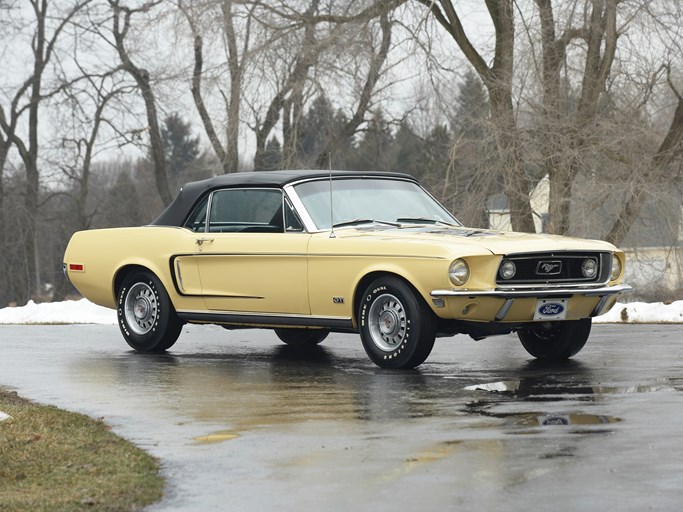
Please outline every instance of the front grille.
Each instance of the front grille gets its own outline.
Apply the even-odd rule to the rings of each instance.
[[[507,279],[501,277],[500,268],[496,278],[496,283],[501,286],[536,285],[548,285],[606,283],[611,272],[612,258],[611,252],[562,252],[560,253],[534,253],[506,255],[503,259],[501,264],[507,261],[512,261],[516,267],[516,272],[513,278]],[[598,272],[594,278],[586,278],[582,272],[582,266],[587,259],[593,260],[598,266]]]

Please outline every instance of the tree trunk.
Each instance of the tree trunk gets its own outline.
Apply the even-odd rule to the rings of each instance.
[[[657,152],[653,157],[649,172],[643,177],[642,182],[634,184],[626,197],[621,210],[607,235],[606,240],[616,245],[621,245],[638,217],[647,197],[647,185],[658,180],[665,175],[668,167],[676,154],[680,152],[683,141],[683,97],[679,96],[677,105],[672,122],[666,135]]]
[[[372,95],[389,52],[391,44],[392,25],[387,14],[383,12],[380,16],[380,25],[382,32],[382,38],[378,52],[371,60],[366,80],[356,109],[351,119],[335,134],[330,137],[325,146],[316,158],[316,166],[323,169],[331,167],[334,157],[339,150],[356,132],[358,128],[365,119],[366,114],[369,108]]]
[[[500,82],[495,81],[488,84],[491,109],[491,116],[494,120],[493,127],[504,180],[504,188],[508,201],[513,231],[528,232],[535,233],[535,228],[530,201],[530,195],[529,181],[526,175],[524,163],[519,146],[518,131],[515,125],[511,93],[508,87],[500,87]]]
[[[515,122],[512,97],[512,78],[513,74],[515,33],[514,22],[514,6],[512,0],[484,0],[495,30],[495,52],[491,67],[477,50],[467,36],[452,0],[417,0],[428,8],[430,12],[447,31],[476,71],[488,91],[491,108],[491,121],[495,135],[504,181],[505,193],[508,198],[513,229],[517,231],[535,232],[529,196],[529,182],[526,176],[524,160],[519,147],[519,131]]]
[[[572,185],[581,169],[581,161],[576,157],[585,151],[587,144],[586,130],[590,130],[597,118],[599,100],[609,77],[616,50],[618,36],[616,26],[617,0],[591,0],[591,11],[587,26],[580,30],[568,29],[560,38],[556,38],[551,0],[535,0],[539,8],[542,31],[543,60],[544,112],[547,130],[541,132],[541,147],[545,155],[545,164],[550,186],[550,198],[548,231],[557,234],[569,234],[571,227]],[[560,71],[569,42],[580,35],[587,40],[586,58],[577,114],[572,119],[562,123],[560,88]],[[568,131],[567,126],[574,126]]]
[[[240,106],[242,83],[242,67],[240,63],[237,45],[237,38],[233,22],[232,5],[232,0],[229,0],[222,4],[224,24],[223,22],[228,48],[228,66],[230,78],[230,92],[227,104],[226,151],[226,159],[224,167],[224,172],[237,172],[239,164],[239,150],[238,146],[239,140]]]
[[[2,145],[0,145],[0,268],[4,269],[8,269],[7,260],[7,248],[5,213],[4,200],[5,196],[4,181],[4,170],[7,157],[11,143],[2,139]],[[0,308],[7,306],[12,299],[10,291],[9,280],[9,272],[6,272],[2,280],[2,286],[0,286]]]
[[[163,143],[158,121],[155,98],[148,71],[137,66],[133,63],[125,47],[124,42],[130,26],[130,18],[134,10],[120,7],[118,0],[109,0],[114,11],[112,31],[115,39],[115,46],[124,70],[132,76],[141,92],[145,107],[149,133],[151,150],[154,167],[155,180],[160,198],[165,205],[169,205],[173,199],[169,190]],[[122,28],[120,18],[121,12],[125,13]]]

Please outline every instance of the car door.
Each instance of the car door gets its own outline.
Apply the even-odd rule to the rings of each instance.
[[[192,255],[184,255],[179,264],[184,272],[199,279],[202,294],[209,310],[220,311],[281,314],[309,314],[307,274],[307,249],[309,238],[293,213],[281,190],[266,188],[233,188],[214,191],[207,202],[208,226],[199,222],[195,239],[196,249]]]

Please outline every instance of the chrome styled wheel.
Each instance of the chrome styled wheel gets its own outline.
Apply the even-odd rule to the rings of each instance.
[[[124,312],[127,323],[132,331],[136,334],[143,335],[149,332],[153,327],[157,319],[158,309],[158,302],[153,290],[147,283],[138,283],[132,286],[125,299]]]
[[[380,367],[408,369],[418,366],[429,356],[435,340],[436,326],[436,318],[425,302],[407,282],[396,276],[387,275],[378,278],[369,284],[361,296],[358,314],[359,330],[365,351],[373,362]]]
[[[370,338],[375,345],[381,350],[387,352],[391,352],[400,347],[406,338],[407,320],[405,308],[401,302],[395,295],[388,294],[383,294],[376,298],[371,305],[368,314],[368,322]]]
[[[118,307],[119,327],[126,341],[133,349],[143,352],[163,352],[172,346],[178,338],[182,328],[182,322],[178,317],[174,309],[169,296],[160,280],[151,272],[143,270],[128,274],[123,280],[118,290]]]

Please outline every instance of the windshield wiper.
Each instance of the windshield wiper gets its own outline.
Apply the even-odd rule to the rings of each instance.
[[[395,222],[402,223],[413,223],[436,224],[448,226],[453,227],[460,227],[460,225],[456,224],[449,223],[441,220],[425,218],[423,217],[417,217],[413,218],[409,217],[403,218],[397,218]]]
[[[400,224],[393,222],[386,221],[373,219],[364,219],[360,218],[352,220],[336,223],[333,226],[334,228],[346,226],[352,226],[362,224],[374,224],[372,223],[388,225],[395,227],[400,227]]]

